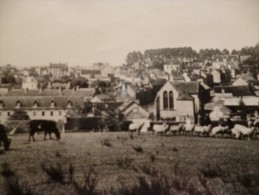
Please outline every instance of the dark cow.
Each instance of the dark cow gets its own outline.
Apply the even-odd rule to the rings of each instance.
[[[1,124],[0,125],[0,145],[1,147],[3,141],[4,148],[5,150],[9,150],[11,142],[11,139],[9,139],[6,132],[8,129],[7,127]]]
[[[56,125],[56,122],[51,120],[31,120],[29,124],[30,128],[29,139],[29,143],[32,136],[33,141],[35,141],[34,135],[35,133],[40,131],[44,131],[44,140],[46,140],[46,137],[48,133],[51,140],[51,133],[53,133],[55,134],[57,139],[60,139],[60,134],[59,130]]]

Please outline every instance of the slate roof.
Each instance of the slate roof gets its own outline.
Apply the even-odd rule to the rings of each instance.
[[[0,102],[3,102],[4,104],[4,108],[7,109],[14,109],[18,101],[21,103],[21,108],[29,108],[33,109],[33,106],[36,101],[38,103],[38,107],[43,108],[50,108],[52,100],[54,102],[55,106],[55,108],[62,108],[66,107],[69,101],[73,104],[81,104],[81,106],[84,102],[84,97],[63,97],[65,96],[57,97],[43,97],[39,96],[29,97],[28,96],[22,97],[10,97],[4,96],[6,97],[0,97]]]
[[[57,69],[55,68],[62,69],[68,69],[68,65],[67,64],[57,63],[50,63],[49,69],[50,68],[54,68]]]
[[[7,96],[24,96],[25,95],[25,91],[20,89],[16,90],[14,89],[9,91],[4,95]]]
[[[178,100],[193,100],[193,97],[189,94],[185,92],[181,92],[183,93],[180,93],[177,99]]]
[[[94,95],[95,91],[95,89],[93,88],[81,88],[76,90],[72,89],[66,89],[62,90],[56,89],[45,89],[41,91],[42,90],[29,90],[27,91],[19,89],[13,89],[9,91],[5,90],[0,90],[0,95],[5,96],[86,96],[91,97]]]
[[[250,71],[246,73],[241,77],[246,81],[251,81],[256,79],[254,78],[252,73]]]
[[[133,101],[126,101],[122,103],[118,108],[119,111],[124,111],[125,110],[133,104],[136,102]]]
[[[190,94],[198,94],[198,83],[196,82],[172,82],[172,84],[176,89],[180,93],[186,92]]]
[[[101,74],[101,71],[99,70],[93,70],[87,69],[83,69],[82,71],[81,69],[81,74],[86,74],[90,75]]]
[[[160,86],[161,84],[161,86],[165,84],[167,80],[165,79],[158,79],[156,80],[152,80],[149,82],[153,85],[155,85]]]
[[[253,91],[253,90],[254,89],[249,86],[215,86],[214,89],[215,93],[222,93],[222,89],[223,91],[224,89],[225,93],[232,93],[234,97],[235,96],[253,96],[255,95]]]
[[[8,91],[8,89],[6,88],[0,88],[0,96],[6,95]]]
[[[58,96],[62,95],[61,91],[58,89],[43,89],[45,90],[41,91],[40,95],[43,96]]]

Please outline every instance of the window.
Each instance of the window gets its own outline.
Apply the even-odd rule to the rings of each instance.
[[[10,116],[10,112],[7,112],[7,116]]]
[[[72,106],[72,102],[70,101],[68,101],[67,106],[67,108],[71,108]]]
[[[16,106],[16,108],[20,108],[21,106],[21,102],[19,101],[17,101]]]
[[[163,96],[163,107],[164,109],[168,109],[168,95],[167,91],[164,91]]]
[[[45,116],[45,112],[43,110],[42,112],[42,116]]]
[[[174,100],[173,93],[171,90],[169,93],[169,107],[170,109],[174,109]]]
[[[4,106],[4,102],[2,101],[0,101],[0,108],[3,108]]]
[[[50,111],[50,115],[53,116],[53,111]]]
[[[33,116],[36,116],[36,111],[34,111],[33,114]]]
[[[39,104],[36,100],[33,105],[33,108],[37,108]]]
[[[53,107],[51,108],[55,107],[55,105],[54,101],[51,101],[51,103],[50,107]]]

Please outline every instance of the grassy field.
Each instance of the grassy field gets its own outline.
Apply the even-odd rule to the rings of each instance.
[[[36,141],[28,144],[28,134],[19,134],[12,136],[11,150],[6,152],[0,147],[0,162],[1,166],[0,185],[0,194],[15,194],[10,188],[18,188],[22,194],[44,194],[48,195],[67,194],[137,194],[208,194],[259,194],[259,140],[250,141],[218,138],[209,138],[186,136],[161,136],[145,135],[135,136],[132,140],[126,132],[106,132],[104,133],[63,133],[60,141],[54,140],[43,141],[43,134],[35,135]],[[52,174],[47,172],[52,170]]]

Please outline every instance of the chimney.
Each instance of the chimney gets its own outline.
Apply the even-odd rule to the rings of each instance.
[[[63,96],[63,91],[61,87],[59,87],[59,91],[61,96]]]
[[[70,89],[71,85],[71,82],[69,81],[66,87],[66,89]]]

